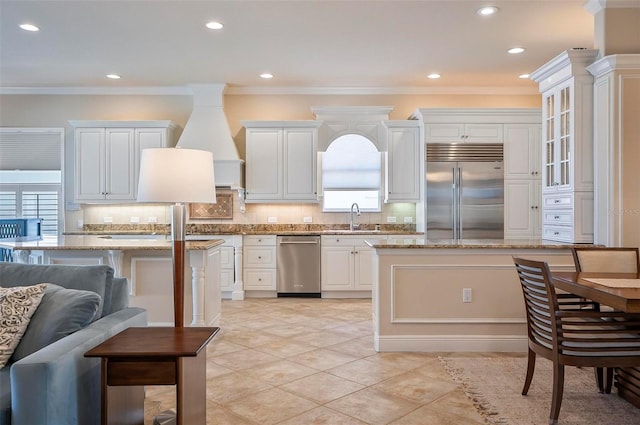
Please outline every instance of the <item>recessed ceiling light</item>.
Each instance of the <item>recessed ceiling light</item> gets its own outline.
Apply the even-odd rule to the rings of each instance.
[[[260,77],[264,79],[269,79],[273,78],[273,75],[269,73],[264,73],[260,74]]]
[[[206,23],[206,27],[210,29],[217,30],[222,29],[224,25],[222,23],[214,21],[213,21]]]
[[[121,76],[117,74],[107,74],[106,76],[107,78],[116,80],[121,78]]]
[[[522,79],[528,79],[530,76],[530,74],[526,73],[524,74],[519,75],[519,78]]]
[[[432,79],[437,79],[441,77],[441,75],[436,73],[432,73],[428,75],[427,78]]]
[[[498,12],[498,8],[494,6],[486,6],[488,7],[483,7],[477,10],[477,13],[482,16],[487,16],[492,15]]]
[[[515,47],[508,50],[508,53],[513,54],[517,54],[522,53],[526,50],[524,48],[520,47]]]
[[[39,31],[39,27],[36,26],[32,24],[21,24],[19,27],[24,30],[34,32]]]

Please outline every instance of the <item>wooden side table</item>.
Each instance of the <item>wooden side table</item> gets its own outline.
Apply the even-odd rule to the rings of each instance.
[[[85,353],[85,357],[101,357],[101,392],[102,404],[101,413],[102,425],[144,425],[144,385],[176,385],[177,417],[176,425],[206,425],[206,346],[219,330],[217,327],[131,327],[107,340]]]

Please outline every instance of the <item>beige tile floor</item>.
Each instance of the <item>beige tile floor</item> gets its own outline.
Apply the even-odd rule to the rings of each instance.
[[[459,385],[452,381],[434,353],[375,353],[373,346],[370,300],[285,299],[251,299],[243,301],[224,301],[220,332],[207,347],[207,425],[384,425],[476,425],[485,423]],[[145,425],[151,425],[157,413],[175,407],[175,391],[173,387],[147,387],[145,407]]]

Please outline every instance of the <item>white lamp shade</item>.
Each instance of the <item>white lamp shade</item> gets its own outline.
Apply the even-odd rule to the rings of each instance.
[[[216,197],[213,162],[213,156],[211,152],[200,150],[176,148],[151,148],[142,150],[140,166],[137,201],[140,202],[175,203],[216,203]]]

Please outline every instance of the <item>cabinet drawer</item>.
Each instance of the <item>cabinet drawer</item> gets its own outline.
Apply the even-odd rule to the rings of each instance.
[[[572,207],[573,203],[572,196],[569,194],[564,194],[560,195],[545,195],[543,202],[544,207],[549,208],[568,208]]]
[[[354,246],[357,248],[366,246],[364,241],[377,242],[382,243],[386,242],[387,238],[386,236],[375,235],[371,235],[370,237],[365,236],[337,235],[335,236],[321,236],[321,242],[322,246]]]
[[[246,290],[276,290],[276,270],[263,270],[245,269],[244,278],[244,284]]]
[[[248,246],[276,246],[276,235],[250,235],[243,237],[243,245]]]
[[[249,247],[245,248],[244,263],[244,267],[271,268],[275,268],[276,264],[276,251],[275,247]]]
[[[573,239],[573,230],[572,226],[561,227],[551,226],[545,226],[543,230],[543,239],[555,240],[556,241],[571,242]]]
[[[543,215],[543,222],[546,224],[572,225],[573,221],[573,212],[570,210],[560,210],[558,211],[545,211]]]

